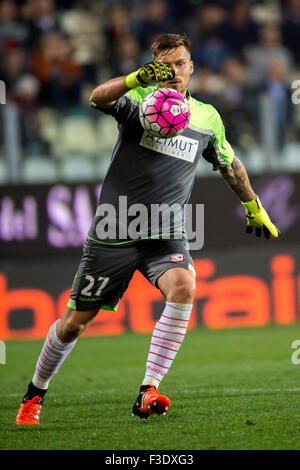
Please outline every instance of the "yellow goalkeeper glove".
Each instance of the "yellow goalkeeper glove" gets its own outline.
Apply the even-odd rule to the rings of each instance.
[[[280,233],[279,229],[273,224],[264,208],[263,207],[257,194],[252,201],[246,202],[241,202],[244,207],[246,212],[247,222],[246,233],[252,233],[254,227],[255,228],[256,236],[259,237],[261,236],[263,232],[266,239],[270,239],[270,233],[275,237],[279,237]]]
[[[125,85],[130,89],[135,88],[142,85],[150,84],[160,82],[164,82],[173,79],[175,76],[175,72],[170,69],[169,65],[165,64],[161,62],[151,62],[144,65],[136,71],[131,73],[125,77]]]

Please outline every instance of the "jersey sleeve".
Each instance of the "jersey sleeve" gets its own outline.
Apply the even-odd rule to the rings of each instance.
[[[212,130],[212,136],[206,149],[204,150],[203,155],[204,158],[213,165],[213,170],[217,170],[221,168],[225,167],[231,164],[233,160],[234,156],[234,151],[229,143],[226,138],[225,129],[221,118],[219,114],[213,106],[210,106],[211,110],[210,117],[210,127]]]
[[[119,124],[123,124],[129,117],[134,110],[135,109],[135,105],[130,97],[126,94],[119,98],[114,105],[108,108],[106,107],[101,107],[97,105],[91,101],[90,103],[92,107],[101,111],[106,114],[114,117]]]

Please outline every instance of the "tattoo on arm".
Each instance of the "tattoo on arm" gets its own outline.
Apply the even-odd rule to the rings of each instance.
[[[232,164],[220,170],[221,174],[232,190],[237,196],[241,201],[246,202],[253,200],[255,196],[255,194],[251,186],[248,175],[244,166],[240,160],[235,156]]]

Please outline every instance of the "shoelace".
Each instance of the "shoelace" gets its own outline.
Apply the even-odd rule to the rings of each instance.
[[[36,403],[42,399],[42,397],[38,396],[36,396],[31,399],[27,400],[26,401],[23,405],[22,410],[24,414],[26,413],[29,406],[35,403]],[[35,415],[36,414],[36,410],[31,410],[33,411],[31,415]]]

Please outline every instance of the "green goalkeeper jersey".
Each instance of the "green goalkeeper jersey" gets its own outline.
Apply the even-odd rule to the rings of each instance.
[[[173,138],[166,139],[154,137],[141,126],[139,119],[139,106],[143,99],[157,87],[151,86],[146,88],[140,87],[131,90],[123,96],[111,108],[96,108],[116,119],[118,125],[119,135],[112,154],[110,165],[103,183],[96,212],[88,237],[98,243],[122,244],[133,243],[141,239],[165,237],[185,238],[184,219],[184,208],[188,201],[192,190],[198,161],[202,157],[212,164],[213,171],[232,164],[234,153],[226,138],[224,127],[220,116],[213,106],[198,101],[192,97],[188,96],[191,112],[190,121],[183,133]]]

